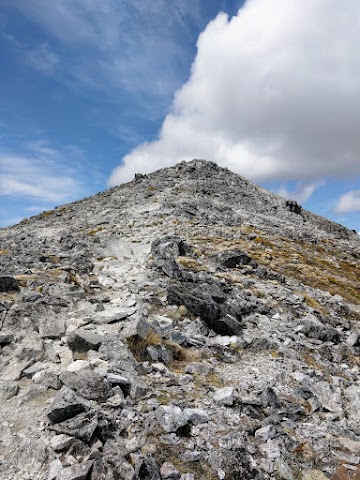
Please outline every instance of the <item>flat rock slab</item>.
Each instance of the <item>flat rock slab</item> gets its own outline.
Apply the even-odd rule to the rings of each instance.
[[[90,400],[105,401],[109,397],[111,388],[109,384],[104,377],[94,371],[86,370],[76,372],[64,371],[59,377],[61,382],[68,387],[75,391],[83,397]]]

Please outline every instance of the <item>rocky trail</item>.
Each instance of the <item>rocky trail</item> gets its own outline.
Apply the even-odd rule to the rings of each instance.
[[[304,210],[295,202],[283,199],[210,162],[195,160],[145,176],[138,174],[132,182],[77,202],[57,208],[0,231],[0,479],[5,480],[171,480],[268,480],[355,480],[360,479],[360,237],[350,230]]]

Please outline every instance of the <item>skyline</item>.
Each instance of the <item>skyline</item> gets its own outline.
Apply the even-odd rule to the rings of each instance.
[[[354,0],[347,0],[342,4],[334,0],[252,0],[248,1],[174,0],[170,9],[166,0],[156,0],[147,4],[138,0],[105,0],[100,4],[91,0],[49,2],[44,0],[4,0],[0,9],[0,58],[3,68],[0,77],[0,226],[5,226],[58,205],[83,198],[132,178],[135,172],[144,173],[175,164],[183,159],[202,158],[216,162],[283,196],[297,200],[305,208],[360,232],[360,138],[358,131],[360,108],[359,61],[354,47],[360,36],[360,5]]]

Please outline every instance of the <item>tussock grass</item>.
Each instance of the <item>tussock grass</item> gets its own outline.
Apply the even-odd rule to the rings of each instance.
[[[198,354],[189,349],[186,349],[178,344],[161,337],[154,332],[150,332],[145,339],[137,335],[128,338],[127,343],[130,350],[138,362],[150,360],[150,358],[147,349],[150,346],[163,346],[172,354],[172,361],[170,365],[166,365],[170,368],[178,368],[185,364],[186,364],[199,358]]]

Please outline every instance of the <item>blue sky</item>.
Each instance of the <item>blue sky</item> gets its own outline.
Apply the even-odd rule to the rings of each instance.
[[[234,0],[101,0],[1,0],[0,9],[0,226],[5,226],[60,204],[84,197],[131,178],[135,171],[146,172],[171,165],[182,159],[197,157],[213,160],[283,195],[298,199],[306,208],[360,231],[359,131],[358,80],[360,69],[355,46],[359,35],[352,21],[360,9],[354,0],[346,0],[342,12],[342,21],[338,21],[338,1],[314,0],[305,9],[294,0],[252,0],[245,3]],[[324,26],[314,30],[307,26],[320,18]],[[324,58],[324,48],[332,52]]]

